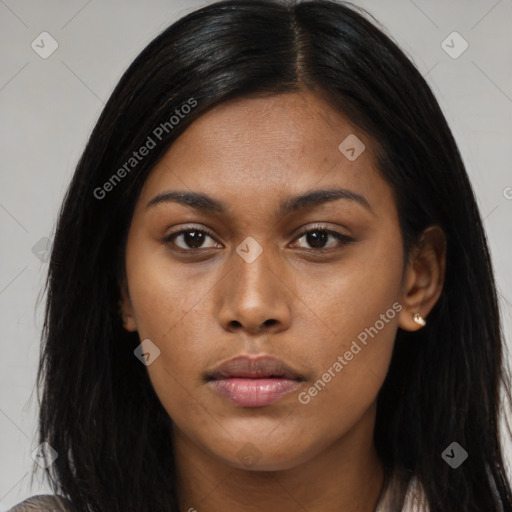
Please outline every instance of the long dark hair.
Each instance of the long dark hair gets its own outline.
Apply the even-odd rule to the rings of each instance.
[[[48,442],[59,456],[45,472],[55,493],[69,497],[80,512],[178,511],[170,419],[153,390],[145,368],[132,353],[140,342],[137,334],[123,331],[118,307],[120,279],[124,271],[124,246],[134,206],[148,173],[191,122],[222,101],[255,93],[274,94],[309,89],[325,96],[329,102],[375,141],[379,172],[394,188],[406,256],[426,226],[439,225],[447,236],[446,278],[443,291],[423,330],[413,333],[399,330],[388,375],[378,397],[374,443],[388,475],[397,475],[401,497],[412,475],[422,483],[432,512],[497,511],[512,512],[512,493],[504,467],[499,431],[501,387],[510,396],[494,277],[484,229],[473,192],[454,138],[428,85],[403,52],[360,10],[349,4],[327,0],[296,2],[256,0],[231,0],[213,3],[180,19],[152,41],[124,73],[101,114],[82,155],[60,211],[47,280],[47,305],[37,382],[40,392],[39,443]],[[441,454],[454,440],[468,452],[469,458],[455,471],[443,460]],[[150,136],[154,145],[144,158],[132,160],[134,151],[147,143]]]

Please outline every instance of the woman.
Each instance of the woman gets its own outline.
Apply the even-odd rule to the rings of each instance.
[[[418,71],[390,39],[350,5],[323,0],[295,3],[231,0],[210,5],[182,18],[151,42],[124,74],[100,117],[77,168],[60,214],[49,270],[46,321],[38,381],[41,386],[40,443],[47,442],[58,456],[46,470],[57,500],[67,498],[67,509],[85,511],[378,511],[512,511],[512,493],[505,472],[499,435],[500,385],[510,396],[502,354],[504,349],[491,261],[475,198],[455,142],[435,98]]]

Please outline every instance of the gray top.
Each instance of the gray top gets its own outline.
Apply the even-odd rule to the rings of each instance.
[[[60,496],[50,495],[37,495],[27,499],[11,508],[8,512],[72,512],[73,508],[70,501]]]

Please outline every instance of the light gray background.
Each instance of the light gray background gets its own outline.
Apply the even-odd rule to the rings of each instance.
[[[34,387],[39,351],[43,306],[36,307],[48,265],[32,252],[33,246],[46,237],[51,239],[58,210],[80,154],[103,106],[122,73],[146,44],[175,19],[209,2],[194,0],[183,2],[172,0],[128,1],[70,0],[52,1],[0,0],[0,137],[1,161],[0,218],[2,238],[0,281],[0,304],[2,329],[0,375],[0,512],[34,493],[50,491],[47,486],[30,486],[31,453],[37,446],[35,442],[37,410]],[[510,165],[512,158],[512,0],[355,0],[376,17],[412,59],[433,88],[457,140],[476,191],[487,231],[495,265],[506,335],[510,345],[512,329],[512,229],[512,176]],[[45,30],[58,42],[58,50],[44,60],[30,46]],[[440,45],[455,30],[469,43],[468,49],[455,60]],[[448,39],[447,44],[461,49],[458,40]],[[512,459],[512,449],[507,444],[507,458]]]

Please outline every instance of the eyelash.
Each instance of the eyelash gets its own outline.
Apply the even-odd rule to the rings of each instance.
[[[336,248],[323,248],[317,249],[299,248],[312,251],[317,253],[330,252],[335,249],[338,249],[346,245],[355,241],[353,238],[330,229],[320,226],[314,226],[298,234],[297,235],[294,240],[297,240],[311,233],[324,233],[328,235],[331,235],[338,240],[342,244]],[[211,238],[215,240],[215,238],[212,232],[206,229],[200,229],[190,226],[167,235],[163,240],[164,243],[169,243],[179,236],[186,233],[193,232],[207,235]],[[179,246],[176,250],[186,253],[195,253],[202,252],[210,248],[205,249],[201,248],[196,248],[184,249]]]

